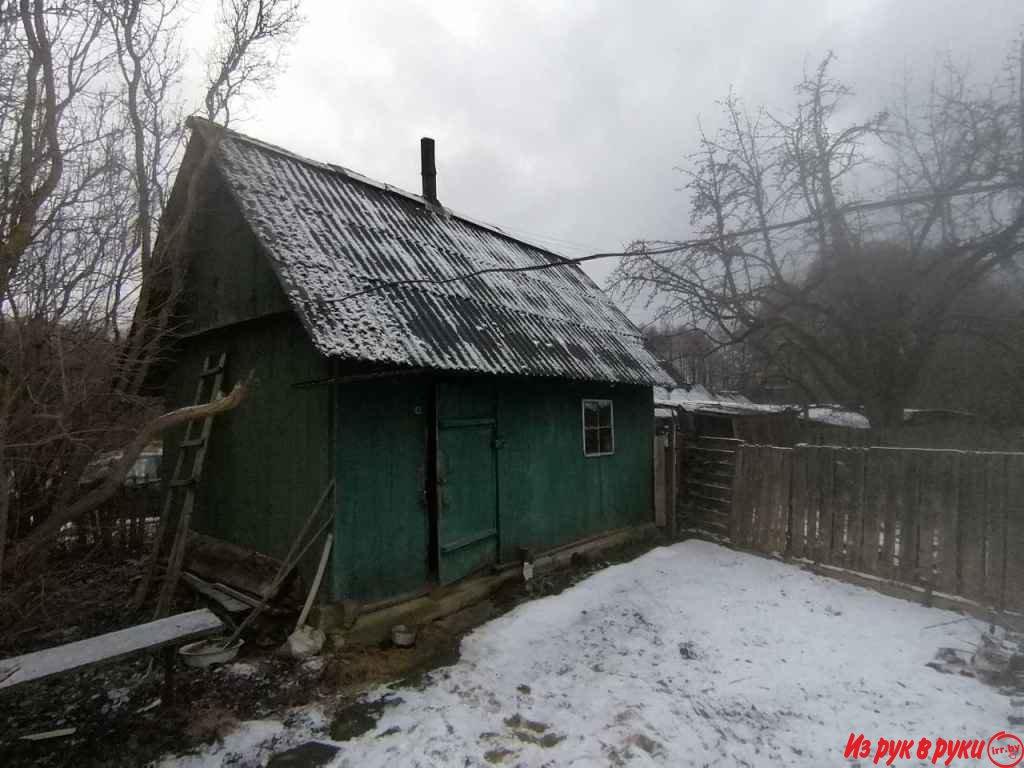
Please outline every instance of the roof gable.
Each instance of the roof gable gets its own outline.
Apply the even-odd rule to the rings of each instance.
[[[422,198],[370,180],[339,167],[311,161],[228,130],[217,148],[216,162],[248,222],[267,253],[289,299],[318,350],[327,356],[444,370],[531,375],[639,383],[668,383],[668,376],[644,346],[639,332],[601,290],[577,267],[550,252],[505,235],[501,231],[426,205]],[[487,268],[519,268],[550,264],[557,266],[525,272],[501,272],[441,283],[390,284],[406,280],[457,278]],[[191,123],[203,133],[213,125],[197,120]]]

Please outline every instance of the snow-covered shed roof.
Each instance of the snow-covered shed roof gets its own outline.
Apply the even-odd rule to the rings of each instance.
[[[660,386],[654,386],[654,401],[656,407],[680,409],[689,412],[733,416],[774,414],[797,411],[796,406],[754,403],[744,396],[736,393],[714,392],[700,385],[681,386],[670,389]]]
[[[291,303],[318,350],[328,356],[423,368],[650,384],[672,381],[643,344],[640,332],[580,268],[553,253],[425,201],[422,197],[369,179],[339,166],[311,160],[232,131],[225,131],[214,159],[272,264]],[[218,128],[211,123],[193,118],[191,126],[206,138]],[[481,269],[507,270],[460,279]],[[548,265],[557,266],[527,271],[506,271]]]
[[[806,411],[806,415],[800,416],[808,421],[834,426],[844,427],[854,429],[869,429],[871,425],[867,417],[861,413],[840,406],[819,404],[809,406]]]

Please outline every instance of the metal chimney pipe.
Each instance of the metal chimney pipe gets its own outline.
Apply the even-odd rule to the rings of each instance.
[[[421,163],[422,185],[422,195],[427,202],[436,205],[440,205],[437,197],[435,155],[435,143],[433,139],[424,136],[421,140]]]

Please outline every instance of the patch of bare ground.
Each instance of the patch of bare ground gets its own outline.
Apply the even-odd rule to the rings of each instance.
[[[360,694],[376,685],[393,682],[412,687],[428,685],[432,671],[457,662],[461,637],[472,629],[530,599],[558,593],[610,564],[630,560],[653,546],[651,541],[628,544],[597,559],[576,558],[569,568],[536,577],[528,584],[508,584],[486,601],[419,628],[415,646],[406,650],[387,643],[370,647],[341,647],[305,663],[277,656],[273,652],[291,629],[287,620],[262,625],[248,640],[236,662],[204,671],[177,665],[175,704],[156,703],[163,695],[163,669],[158,658],[143,657],[19,687],[0,696],[0,766],[142,766],[169,752],[180,753],[219,739],[242,720],[286,717],[290,708],[319,702],[331,719],[330,734],[341,741],[373,730],[380,712],[360,702]],[[115,556],[54,560],[44,574],[15,586],[17,609],[0,610],[0,658],[49,647],[118,629],[150,618],[149,608],[137,617],[126,612],[141,563]],[[525,722],[513,730],[521,741],[545,746],[562,737],[532,728]],[[76,729],[71,735],[41,741],[25,741],[22,736],[67,728]],[[182,589],[174,611],[190,610],[200,605],[192,594]],[[507,758],[499,748],[487,759],[498,764]]]

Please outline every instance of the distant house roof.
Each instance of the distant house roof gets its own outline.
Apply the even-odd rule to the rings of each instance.
[[[228,130],[217,148],[216,162],[247,220],[266,251],[294,310],[303,322],[316,348],[327,356],[422,368],[651,384],[672,381],[643,343],[640,332],[583,271],[554,253],[428,203],[423,198],[367,178],[339,166],[314,161]],[[440,284],[434,283],[489,268],[512,269],[550,264],[557,266],[532,271],[498,272]],[[192,129],[209,138],[216,125],[193,118]]]

